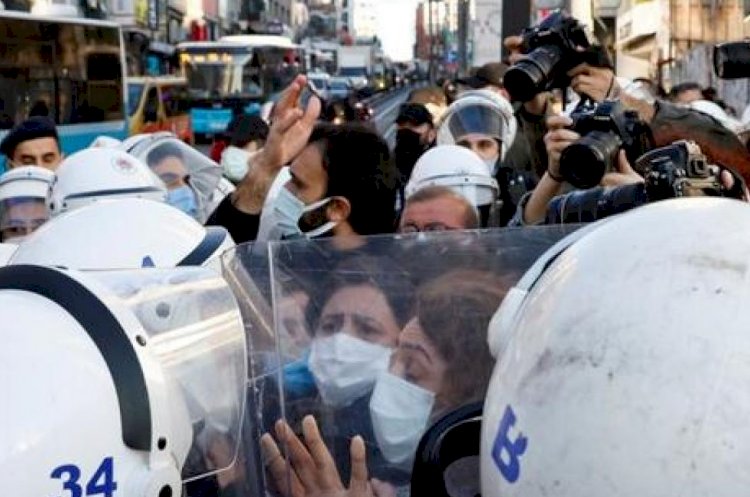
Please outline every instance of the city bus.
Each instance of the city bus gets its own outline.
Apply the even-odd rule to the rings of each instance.
[[[127,136],[126,99],[124,76],[125,58],[122,34],[118,24],[104,21],[73,18],[59,18],[41,17],[19,12],[0,11],[0,139],[14,125],[31,116],[48,116],[57,124],[64,153],[69,154],[86,147],[98,136],[106,135],[121,139]]]
[[[196,138],[210,136],[223,132],[233,116],[241,113],[259,114],[264,103],[275,98],[293,79],[296,75],[305,72],[302,48],[286,37],[271,35],[233,35],[211,42],[186,42],[178,45],[177,50],[182,72],[188,83],[188,95],[193,131]]]

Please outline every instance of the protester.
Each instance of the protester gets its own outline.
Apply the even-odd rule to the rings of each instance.
[[[258,116],[243,115],[236,118],[228,127],[229,144],[221,153],[220,163],[224,171],[224,175],[235,184],[240,182],[246,175],[255,154],[263,147],[268,136],[269,126]]]
[[[265,146],[256,157],[255,164],[234,192],[223,200],[207,223],[226,227],[237,242],[256,240],[260,232],[261,239],[279,239],[306,235],[310,237],[330,233],[336,236],[365,235],[392,232],[395,225],[397,173],[391,162],[387,144],[371,129],[355,124],[336,126],[315,123],[320,111],[320,101],[313,96],[304,112],[298,106],[299,95],[307,80],[299,76],[277,104],[276,115]],[[283,165],[290,163],[292,179],[282,190],[261,223],[261,212],[270,187]],[[356,156],[356,167],[352,167]],[[300,226],[301,219],[306,226]]]
[[[63,155],[57,130],[53,121],[47,117],[38,116],[29,118],[11,129],[0,144],[0,152],[6,156],[10,168],[34,165],[54,171],[62,161]]]

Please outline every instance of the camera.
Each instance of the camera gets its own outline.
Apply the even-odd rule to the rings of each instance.
[[[530,100],[538,93],[556,88],[566,88],[571,82],[566,73],[579,64],[586,62],[596,66],[612,67],[612,63],[604,49],[593,46],[583,25],[564,11],[555,11],[536,26],[524,30],[522,34],[523,42],[523,50],[527,55],[508,70],[503,79],[504,86],[515,100],[525,102]]]
[[[716,196],[742,198],[742,186],[739,179],[731,190],[726,189],[720,180],[721,168],[716,165],[710,164],[696,143],[682,140],[661,148],[653,150],[640,157],[633,168],[644,177],[644,183],[633,184],[612,188],[599,187],[587,190],[577,191],[554,198],[548,205],[546,222],[550,224],[592,222],[652,202],[672,198],[698,196]]]
[[[570,116],[573,121],[571,128],[583,137],[562,151],[560,159],[560,175],[573,186],[583,189],[591,188],[599,184],[606,173],[616,169],[620,149],[624,149],[628,158],[631,163],[650,147],[651,137],[650,130],[634,111],[625,110],[619,101],[607,100],[592,108],[578,110]]]
[[[714,47],[714,69],[717,76],[722,79],[737,79],[750,77],[750,41],[742,41],[719,44]]]

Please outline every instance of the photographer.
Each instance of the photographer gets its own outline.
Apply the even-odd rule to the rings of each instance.
[[[574,122],[567,116],[555,116],[548,119],[547,124],[549,131],[544,137],[548,158],[548,169],[533,192],[522,199],[517,212],[510,225],[526,225],[539,224],[544,221],[549,202],[555,197],[563,193],[565,181],[560,174],[560,156],[564,150],[581,139],[580,135],[569,128]],[[600,186],[613,187],[644,182],[643,178],[632,169],[625,155],[624,151],[620,150],[618,155],[617,170],[604,175],[601,181]]]

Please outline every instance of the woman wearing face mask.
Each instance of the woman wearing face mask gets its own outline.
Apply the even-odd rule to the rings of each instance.
[[[220,163],[224,171],[224,175],[235,184],[239,183],[247,173],[253,158],[264,145],[269,133],[269,126],[264,120],[257,116],[241,115],[233,120],[228,126],[229,136],[229,145],[222,153]]]
[[[464,270],[452,272],[425,284],[417,293],[416,315],[406,326],[400,336],[398,348],[392,357],[389,369],[379,375],[369,406],[374,432],[380,450],[388,463],[410,471],[420,438],[434,420],[454,409],[482,398],[491,375],[493,363],[486,341],[487,328],[509,285],[490,273]]]
[[[322,298],[312,297],[308,309],[313,331],[313,337],[307,360],[307,366],[317,391],[312,393],[317,398],[318,412],[313,411],[321,422],[321,430],[335,457],[345,478],[348,471],[349,442],[354,435],[361,434],[368,440],[374,441],[369,414],[369,398],[379,374],[387,370],[401,330],[412,314],[413,287],[405,274],[388,261],[372,256],[354,256],[340,263],[333,272],[332,280],[324,285]],[[300,419],[310,412],[310,398],[299,400],[296,406],[287,406],[288,419]],[[368,459],[375,467],[387,465],[372,445],[368,450]],[[315,300],[322,303],[321,307],[316,306]]]

